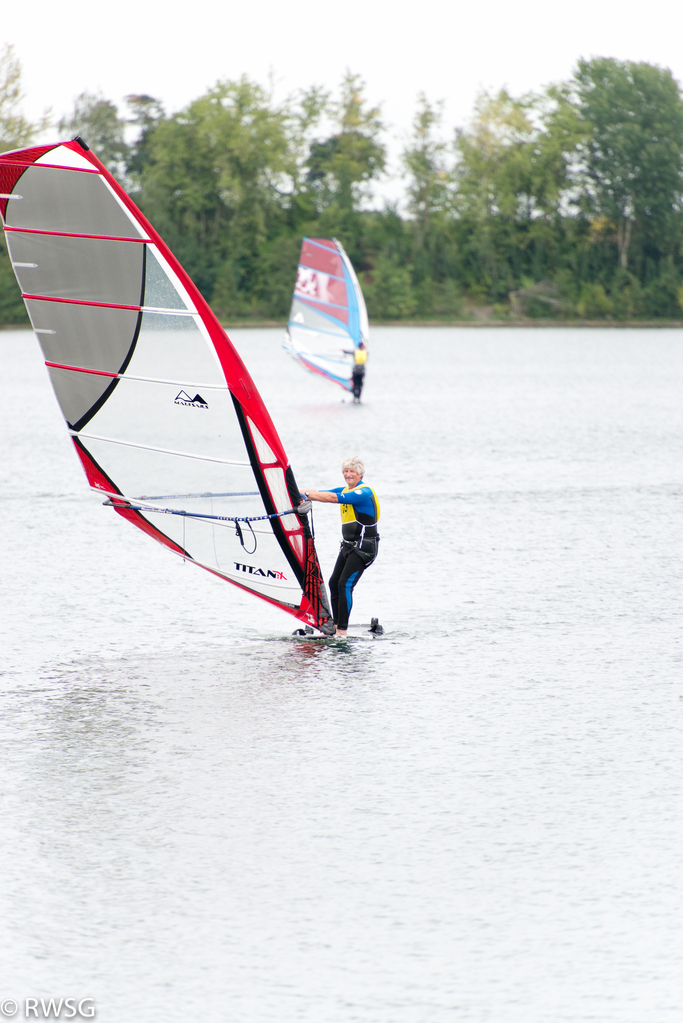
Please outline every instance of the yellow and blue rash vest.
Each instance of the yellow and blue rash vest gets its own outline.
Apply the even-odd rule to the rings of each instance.
[[[368,353],[366,349],[356,348],[354,352],[354,366],[360,366],[358,365],[364,366],[366,362],[368,357]]]
[[[355,487],[332,488],[330,492],[337,494],[340,505],[342,524],[342,535],[344,540],[355,541],[377,538],[378,534],[377,524],[380,516],[380,505],[374,490],[361,480]]]

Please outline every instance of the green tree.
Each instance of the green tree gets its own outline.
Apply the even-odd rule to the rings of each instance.
[[[396,319],[410,317],[415,312],[417,303],[412,289],[411,276],[412,266],[401,266],[395,256],[379,254],[374,264],[371,274],[365,278],[365,292],[370,316],[379,319]]]
[[[329,108],[337,131],[325,140],[311,144],[308,162],[308,180],[316,193],[320,212],[331,206],[343,214],[356,213],[368,195],[368,185],[384,171],[386,156],[385,146],[378,140],[384,128],[380,118],[380,107],[368,107],[364,97],[364,84],[360,76],[347,72],[342,82],[340,99]]]
[[[506,296],[515,282],[514,261],[510,255],[521,239],[520,232],[515,230],[515,223],[520,220],[528,221],[534,211],[529,159],[530,146],[537,131],[531,117],[532,97],[515,99],[504,89],[496,94],[481,93],[476,101],[474,114],[469,129],[456,131],[453,210],[460,223],[465,274],[471,294],[478,300],[497,300]]]
[[[447,144],[439,135],[443,114],[443,103],[431,104],[422,92],[418,97],[418,106],[413,123],[413,133],[402,155],[402,163],[408,173],[407,190],[408,226],[412,237],[410,260],[413,266],[413,280],[418,312],[431,316],[436,305],[442,308],[444,296],[453,296],[459,291],[452,286],[457,248],[450,211],[452,204],[452,170],[449,165]]]
[[[313,86],[305,90],[299,90],[285,101],[283,109],[285,116],[285,128],[290,147],[291,159],[289,171],[292,181],[292,193],[300,193],[306,190],[309,179],[308,161],[310,153],[310,147],[314,144],[316,132],[324,115],[330,110],[330,92],[319,86]]]
[[[634,231],[661,247],[670,248],[673,211],[679,209],[682,184],[683,148],[683,102],[679,88],[670,71],[650,64],[615,60],[610,57],[579,61],[573,82],[576,106],[589,131],[580,149],[585,206],[593,216],[609,218],[615,224],[619,266],[626,270]]]
[[[124,179],[128,154],[128,147],[125,141],[125,120],[121,117],[115,104],[99,95],[87,92],[80,93],[75,101],[74,108],[71,114],[60,119],[58,128],[62,136],[72,137],[79,135],[113,174],[120,179]]]
[[[470,130],[456,132],[456,152],[458,160],[455,176],[458,191],[456,206],[459,211],[467,210],[483,216],[502,216],[523,221],[555,217],[565,208],[574,184],[572,175],[577,146],[585,139],[585,129],[564,85],[552,86],[540,93],[514,98],[504,89],[495,94],[481,93],[477,100]]]
[[[125,97],[127,105],[131,114],[127,123],[138,127],[138,134],[135,140],[128,148],[126,159],[126,171],[131,190],[139,190],[141,186],[141,178],[144,166],[149,162],[149,147],[151,136],[161,121],[165,120],[165,114],[162,102],[146,94],[130,94]]]
[[[141,205],[208,299],[214,294],[225,312],[240,306],[250,293],[262,287],[259,253],[269,237],[278,233],[285,219],[284,205],[293,158],[288,136],[285,112],[272,106],[269,96],[259,85],[244,77],[238,80],[220,82],[184,110],[158,123],[148,140],[148,161],[143,167]]]
[[[8,44],[0,51],[0,152],[21,148],[31,143],[35,137],[49,126],[51,117],[49,110],[38,121],[32,122],[20,110],[23,97],[21,78],[22,70],[13,46]],[[0,324],[28,324],[26,312],[4,242],[0,246]]]
[[[435,131],[441,124],[443,113],[443,101],[434,106],[428,102],[425,94],[421,93],[418,98],[418,109],[413,122],[413,137],[402,155],[402,161],[409,175],[407,188],[408,208],[419,227],[419,235],[426,241],[430,232],[430,222],[434,216],[442,213],[447,208],[449,197],[449,175],[445,157],[447,146],[445,142],[435,137]]]
[[[13,45],[7,43],[0,52],[0,153],[28,145],[37,135],[45,130],[51,124],[51,111],[47,110],[38,121],[31,122],[21,113],[20,106],[24,96],[22,89],[22,70]]]
[[[456,132],[455,191],[452,205],[458,226],[462,273],[473,297],[496,301],[506,297],[509,290],[528,287],[532,283],[552,279],[562,268],[562,248],[567,226],[576,215],[574,170],[577,146],[586,133],[579,114],[567,94],[567,86],[561,85],[517,98],[502,90],[495,94],[483,93],[478,97],[469,129]]]
[[[307,89],[299,90],[287,97],[278,110],[282,117],[287,146],[283,164],[285,171],[279,183],[271,182],[286,218],[286,230],[296,236],[306,233],[306,226],[317,218],[317,205],[315,192],[308,179],[308,157],[321,121],[329,107],[330,96],[327,90],[319,86],[312,86]]]
[[[455,171],[456,193],[455,206],[457,211],[485,219],[501,215],[510,219],[529,218],[534,210],[534,190],[532,186],[532,161],[534,146],[539,130],[533,120],[534,96],[514,98],[504,89],[493,95],[483,92],[476,98],[474,114],[469,130],[457,130],[455,146],[457,161]]]

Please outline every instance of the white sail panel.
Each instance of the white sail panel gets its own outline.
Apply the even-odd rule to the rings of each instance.
[[[137,342],[126,372],[127,377],[136,377],[174,381],[186,388],[213,386],[227,386],[214,348],[199,316],[180,315],[145,311],[142,316]]]
[[[145,380],[129,379],[127,374],[117,382],[110,397],[82,428],[84,432],[104,436],[116,441],[181,452],[191,456],[248,462],[239,425],[235,419],[232,398],[227,387],[200,394],[191,380],[187,383],[185,393],[191,396],[190,402],[183,400],[178,384],[152,383]],[[86,379],[89,375],[57,370],[77,379]]]
[[[180,452],[159,448],[127,445],[85,430],[77,433],[77,439],[100,467],[105,467],[112,485],[105,488],[107,493],[116,492],[133,501],[148,499],[156,506],[205,514],[230,515],[262,515],[264,510],[247,460],[240,463],[187,456]],[[245,498],[232,497],[239,494],[253,495]]]
[[[35,165],[44,164],[72,169],[85,170],[94,172],[93,166],[85,157],[64,145],[63,145],[53,148],[47,153],[35,160]]]

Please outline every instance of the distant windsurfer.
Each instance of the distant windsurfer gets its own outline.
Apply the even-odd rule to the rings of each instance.
[[[360,403],[360,398],[363,386],[368,352],[365,344],[362,340],[354,350],[344,350],[346,354],[352,354],[354,357],[354,361],[351,380],[354,397],[354,403]]]
[[[341,505],[342,541],[335,567],[329,581],[336,636],[346,637],[353,596],[353,591],[364,571],[377,559],[379,538],[377,526],[380,514],[379,502],[373,489],[363,481],[364,464],[359,457],[349,457],[341,464],[346,486],[324,491],[310,490],[301,495],[304,501],[315,501],[325,503],[337,503]]]

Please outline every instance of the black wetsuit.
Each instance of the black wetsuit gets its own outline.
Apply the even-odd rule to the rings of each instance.
[[[374,562],[378,553],[379,536],[377,526],[380,513],[379,501],[372,489],[361,481],[353,488],[335,488],[331,492],[337,493],[341,507],[343,539],[335,566],[329,581],[333,616],[333,620],[339,629],[346,630],[353,601],[353,590],[366,568]]]
[[[354,355],[354,361],[351,382],[355,403],[359,402],[363,386],[367,359],[368,354],[365,346],[348,350],[344,349],[345,354]]]
[[[354,398],[357,402],[360,400],[365,374],[365,365],[363,364],[355,363],[352,372],[352,382]]]

